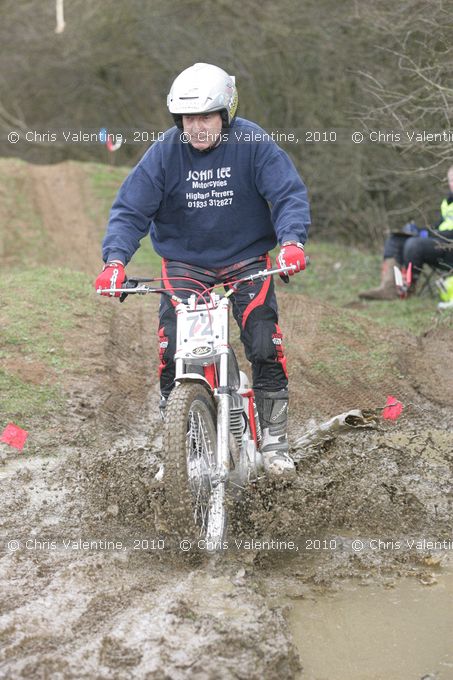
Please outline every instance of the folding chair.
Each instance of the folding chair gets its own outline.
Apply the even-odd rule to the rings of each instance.
[[[434,267],[425,263],[419,277],[419,280],[417,288],[417,295],[420,296],[428,294],[432,298],[439,297],[438,281],[445,279],[453,275],[453,266],[440,262],[438,266]]]

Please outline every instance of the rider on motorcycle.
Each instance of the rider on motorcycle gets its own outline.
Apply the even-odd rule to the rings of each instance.
[[[184,70],[173,82],[166,102],[176,125],[166,131],[162,139],[151,146],[123,183],[113,205],[103,245],[104,269],[95,282],[96,289],[120,287],[126,278],[125,267],[139,246],[140,239],[150,233],[154,249],[162,258],[162,274],[166,288],[185,286],[192,289],[198,284],[208,286],[257,272],[270,265],[269,252],[278,242],[281,246],[277,261],[278,266],[295,266],[290,275],[305,268],[304,244],[310,222],[309,205],[305,186],[288,155],[256,123],[236,117],[238,96],[234,78],[217,66],[199,63]],[[247,357],[252,365],[254,390],[263,435],[262,452],[268,474],[290,476],[295,473],[294,463],[288,453],[287,426],[288,376],[273,281],[268,278],[239,286],[233,297],[233,314],[239,326]],[[159,315],[160,388],[164,404],[174,385],[175,367],[174,363],[176,319],[172,298],[162,296]],[[186,284],[180,277],[191,279]]]

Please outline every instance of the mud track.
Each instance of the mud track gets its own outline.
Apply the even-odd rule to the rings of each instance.
[[[378,429],[345,434],[316,448],[300,463],[296,484],[285,488],[263,486],[246,495],[232,514],[229,541],[256,538],[299,541],[301,551],[230,550],[215,556],[192,556],[175,549],[133,549],[134,542],[166,537],[164,490],[155,477],[162,459],[161,423],[156,413],[157,388],[154,337],[157,307],[153,300],[133,300],[122,306],[102,299],[109,312],[94,328],[90,319],[82,317],[66,344],[84,360],[66,379],[67,407],[44,423],[33,423],[34,455],[19,454],[0,444],[1,531],[5,541],[18,540],[0,559],[0,676],[7,678],[202,678],[296,678],[304,660],[298,658],[284,609],[291,600],[337,588],[350,576],[364,582],[383,583],[397,575],[427,578],[433,569],[429,551],[388,553],[351,552],[349,537],[400,537],[426,535],[434,538],[452,536],[453,417],[451,407],[451,373],[439,369],[439,353],[452,345],[452,329],[434,328],[428,338],[414,338],[401,333],[393,338],[392,358],[386,375],[368,381],[365,362],[370,344],[386,341],[384,333],[358,319],[362,333],[341,336],[355,351],[346,383],[335,383],[312,368],[331,350],[320,342],[326,319],[341,318],[339,310],[282,294],[282,326],[286,329],[292,386],[291,440],[312,423],[353,407],[380,407],[388,393],[397,393],[406,405],[403,418],[395,424],[382,423]],[[32,168],[22,180],[37,184],[36,201],[56,251],[64,250],[62,264],[71,264],[60,234],[62,224],[69,224],[63,206],[81,206],[88,196],[82,173],[67,163],[49,168]],[[66,235],[72,252],[95,253],[94,232],[86,221]],[[303,549],[305,538],[337,538],[339,549],[317,553]],[[81,548],[77,541],[98,541],[98,549]],[[119,549],[103,549],[101,541],[122,543]]]

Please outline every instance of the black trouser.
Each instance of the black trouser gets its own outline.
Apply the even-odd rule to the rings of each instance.
[[[237,291],[231,296],[233,315],[240,329],[240,336],[244,346],[247,359],[252,363],[253,388],[269,391],[278,391],[286,388],[288,384],[282,334],[278,325],[278,310],[272,277],[268,277],[265,281],[260,279],[238,285]],[[199,292],[203,290],[203,286],[207,287],[244,277],[270,267],[270,259],[267,254],[219,269],[210,270],[176,261],[162,260],[162,276],[165,288],[174,289],[177,296],[186,299],[194,291]],[[160,363],[159,370],[161,394],[167,398],[173,387],[175,374],[174,354],[176,350],[176,323],[175,304],[168,296],[162,295],[159,312],[159,349]]]
[[[413,280],[417,279],[422,269],[424,263],[428,264],[436,268],[448,270],[453,267],[453,231],[443,231],[424,238],[417,236],[408,236],[397,234],[391,234],[386,240],[384,247],[384,258],[395,258],[400,265],[406,267],[412,261]]]

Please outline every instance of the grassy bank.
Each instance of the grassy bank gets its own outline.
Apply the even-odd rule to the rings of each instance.
[[[77,334],[80,319],[92,318],[94,325],[108,311],[97,303],[90,279],[86,274],[63,269],[46,267],[19,268],[12,268],[0,274],[0,286],[2,301],[0,320],[2,331],[0,338],[0,390],[2,395],[1,408],[4,417],[20,422],[35,415],[44,416],[56,407],[61,408],[63,403],[65,375],[76,368],[84,358],[71,351],[71,341]]]
[[[335,244],[312,242],[307,243],[306,251],[310,256],[310,263],[306,271],[292,278],[291,288],[296,294],[300,292],[339,308],[346,307],[358,314],[388,327],[390,332],[392,327],[401,328],[416,334],[423,333],[437,323],[450,323],[453,315],[448,312],[437,312],[438,297],[430,297],[428,293],[421,296],[416,295],[406,300],[382,301],[359,301],[358,292],[377,286],[380,280],[380,271],[382,259],[381,254],[370,254],[357,249]]]

